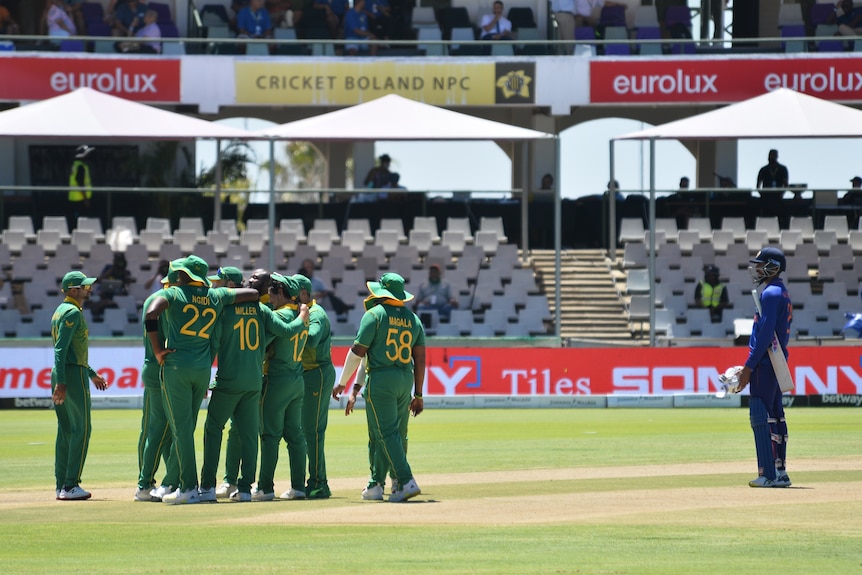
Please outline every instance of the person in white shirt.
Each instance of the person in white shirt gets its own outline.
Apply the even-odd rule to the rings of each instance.
[[[504,7],[502,1],[496,0],[493,4],[493,13],[484,15],[480,23],[481,31],[480,40],[495,40],[508,39],[512,38],[512,22],[503,16],[503,11]]]
[[[556,21],[560,40],[569,41],[574,40],[575,20],[575,0],[552,0],[551,7],[553,13]],[[574,48],[574,44],[565,44],[564,49],[565,53],[571,55]]]

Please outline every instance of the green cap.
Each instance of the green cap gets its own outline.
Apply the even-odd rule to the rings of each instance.
[[[213,281],[231,281],[237,284],[242,284],[243,280],[243,274],[241,270],[232,266],[228,266],[226,267],[220,267],[216,275],[210,276],[206,279]]]
[[[391,298],[403,301],[410,301],[415,297],[404,289],[405,279],[397,273],[392,272],[388,272],[382,275],[379,282],[366,282],[368,288],[372,296],[376,297]]]
[[[206,278],[209,271],[209,267],[205,260],[195,255],[186,256],[188,257],[172,261],[170,269],[184,272],[189,276],[192,281],[198,281],[207,286],[211,285],[210,281]]]
[[[272,273],[271,276],[273,282],[285,286],[290,297],[298,297],[300,292],[299,286],[293,277],[286,277],[277,273]]]
[[[74,287],[87,286],[92,284],[98,279],[93,277],[88,277],[83,273],[79,271],[71,271],[64,275],[62,282],[62,290],[65,291],[70,288]]]
[[[302,274],[293,274],[292,278],[297,284],[300,290],[306,290],[311,296],[312,292],[312,283],[310,279],[306,276]]]

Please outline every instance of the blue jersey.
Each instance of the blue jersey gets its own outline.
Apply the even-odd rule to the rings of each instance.
[[[750,353],[745,365],[751,369],[755,369],[759,365],[771,365],[767,351],[773,340],[775,333],[786,357],[792,318],[792,305],[789,294],[781,279],[776,279],[769,283],[763,290],[760,296],[762,313],[755,314],[753,329],[749,342]]]
[[[368,31],[368,19],[365,13],[358,12],[355,10],[351,10],[347,12],[344,21],[344,39],[354,39],[352,40],[366,39],[366,37],[357,33],[357,30],[362,31]]]

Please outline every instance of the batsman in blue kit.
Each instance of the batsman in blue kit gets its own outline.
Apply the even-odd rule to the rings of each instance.
[[[780,275],[786,268],[786,260],[782,251],[774,247],[764,247],[750,262],[749,269],[755,284],[764,286],[760,294],[760,312],[755,315],[753,328],[749,343],[750,353],[739,376],[740,390],[750,383],[750,420],[754,435],[759,477],[749,482],[750,487],[787,487],[792,484],[786,471],[786,451],[788,432],[782,400],[782,393],[768,352],[775,338],[780,348],[775,350],[786,357],[792,317],[792,305],[790,297]]]

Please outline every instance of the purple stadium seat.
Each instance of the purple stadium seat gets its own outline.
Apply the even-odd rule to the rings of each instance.
[[[60,42],[60,52],[85,52],[85,45],[83,41],[79,40],[64,40]]]
[[[596,40],[595,28],[588,26],[581,26],[575,28],[575,40]]]
[[[86,20],[87,34],[90,36],[112,36],[111,27],[102,20]]]
[[[833,13],[834,7],[833,3],[816,3],[811,7],[810,17],[811,25],[815,27],[822,24],[828,24],[829,19]]]
[[[625,6],[618,5],[616,6],[605,6],[601,9],[599,25],[603,27],[608,26],[619,26],[626,27]]]
[[[160,29],[162,37],[169,38],[179,38],[180,36],[177,26],[172,22],[162,22],[160,21],[158,25]]]
[[[81,12],[86,22],[97,20],[102,21],[104,18],[104,13],[102,4],[97,2],[83,2],[81,5]]]
[[[677,24],[681,24],[691,29],[692,22],[691,21],[691,14],[687,5],[672,5],[667,8],[665,19],[665,24],[667,28]]]
[[[166,4],[155,2],[149,2],[147,5],[149,9],[155,10],[158,14],[158,19],[157,21],[160,25],[167,22],[172,22],[170,7]]]

